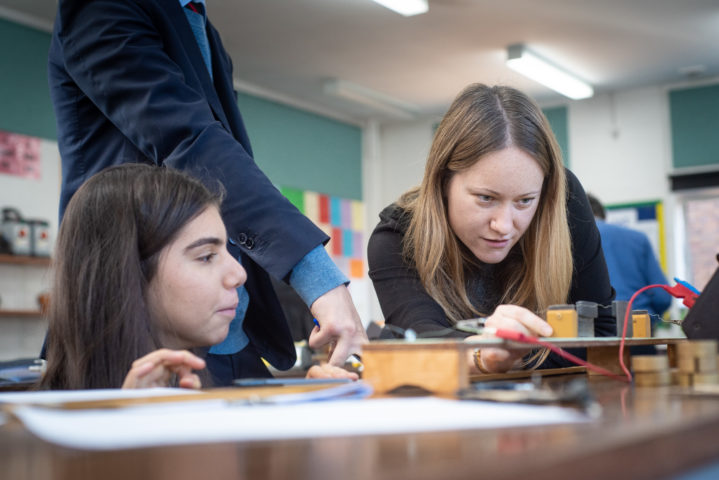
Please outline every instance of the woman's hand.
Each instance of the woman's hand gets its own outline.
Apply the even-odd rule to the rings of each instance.
[[[158,349],[134,361],[121,388],[137,388],[168,387],[173,374],[177,376],[179,387],[198,389],[202,386],[199,378],[193,371],[205,368],[205,361],[186,350],[181,350]]]
[[[352,380],[358,380],[358,374],[330,364],[326,363],[318,366],[317,365],[310,367],[305,378],[346,378]]]
[[[527,309],[522,307],[511,305],[500,305],[491,316],[486,319],[485,327],[518,331],[526,335],[547,337],[552,335],[553,331],[552,327],[545,321]],[[515,363],[532,349],[508,350],[501,348],[489,347],[481,349],[480,362],[485,370],[492,373],[507,372]],[[468,360],[473,371],[477,371],[474,359],[474,351],[470,351]],[[493,337],[488,334],[483,334],[469,337],[465,340],[474,340]]]

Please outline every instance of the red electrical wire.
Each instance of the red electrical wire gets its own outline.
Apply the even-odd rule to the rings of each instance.
[[[526,335],[520,332],[506,329],[495,329],[485,328],[486,333],[492,333],[499,338],[515,341],[521,343],[534,344],[542,346],[563,357],[575,363],[595,372],[615,379],[621,381],[631,381],[631,376],[628,380],[609,371],[603,368],[585,361],[548,342],[543,341],[538,338]]]
[[[630,299],[627,305],[621,337],[619,353],[619,361],[622,369],[630,382],[632,381],[632,376],[625,364],[623,354],[628,323],[631,312],[631,305],[637,296],[647,290],[653,288],[662,288],[667,290],[667,286],[659,284],[654,284],[643,287],[635,292]]]
[[[521,343],[540,345],[565,358],[577,364],[585,367],[598,373],[621,381],[632,383],[632,376],[629,370],[625,365],[623,356],[628,322],[631,314],[631,306],[636,297],[645,291],[654,288],[662,288],[676,298],[680,298],[684,299],[684,304],[691,308],[698,295],[691,291],[681,282],[672,288],[666,285],[656,284],[646,286],[636,291],[629,300],[626,309],[621,338],[619,352],[619,362],[622,369],[626,376],[625,379],[605,369],[585,361],[573,355],[550,343],[541,340],[535,337],[530,336],[511,330],[503,329],[485,328],[485,332],[492,333],[499,338],[515,341]]]

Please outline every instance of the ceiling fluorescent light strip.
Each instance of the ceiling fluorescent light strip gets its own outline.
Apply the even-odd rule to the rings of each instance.
[[[324,82],[323,88],[325,93],[331,95],[360,104],[375,110],[381,112],[403,119],[412,119],[417,115],[419,108],[414,105],[365,87],[344,80],[336,79],[330,79]]]
[[[404,16],[411,16],[426,13],[428,10],[428,0],[374,0],[375,2]]]
[[[592,97],[594,92],[592,86],[578,79],[570,74],[551,64],[527,49],[524,45],[519,44],[508,47],[507,65],[512,69],[525,76],[567,97],[577,100]]]

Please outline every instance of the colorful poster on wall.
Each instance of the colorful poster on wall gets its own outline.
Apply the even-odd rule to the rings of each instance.
[[[363,255],[364,206],[362,202],[323,194],[286,187],[279,188],[284,196],[304,214],[332,238],[326,246],[326,250],[349,278],[362,278],[366,277]]]
[[[40,179],[42,171],[41,152],[41,139],[24,135],[8,132],[0,131],[0,174],[13,175],[31,179]]]
[[[369,315],[369,307],[368,300],[370,287],[364,257],[364,204],[360,201],[287,187],[279,187],[285,197],[329,236],[330,240],[325,248],[335,263],[350,280],[349,288],[360,316],[364,319]]]

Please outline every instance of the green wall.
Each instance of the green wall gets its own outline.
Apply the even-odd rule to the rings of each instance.
[[[711,85],[670,91],[669,95],[672,147],[672,160],[674,168],[703,166],[719,164],[719,85]]]
[[[0,130],[9,131],[52,140],[56,139],[56,127],[50,99],[47,78],[47,62],[50,40],[50,34],[0,19],[0,52]]]
[[[251,140],[257,163],[276,185],[316,191],[346,198],[362,199],[361,164],[362,132],[360,128],[317,115],[245,94],[239,94],[238,100]],[[0,19],[0,44],[4,46],[0,52],[0,129],[52,140],[57,138],[55,119],[50,100],[47,78],[47,60],[51,34]]]
[[[567,107],[563,106],[561,107],[547,108],[542,110],[548,120],[562,152],[563,161],[565,166],[569,167],[570,163],[568,143],[568,111]]]
[[[272,181],[278,185],[314,191],[347,198],[362,200],[362,132],[361,128],[240,92],[238,101],[252,145],[255,160]]]

